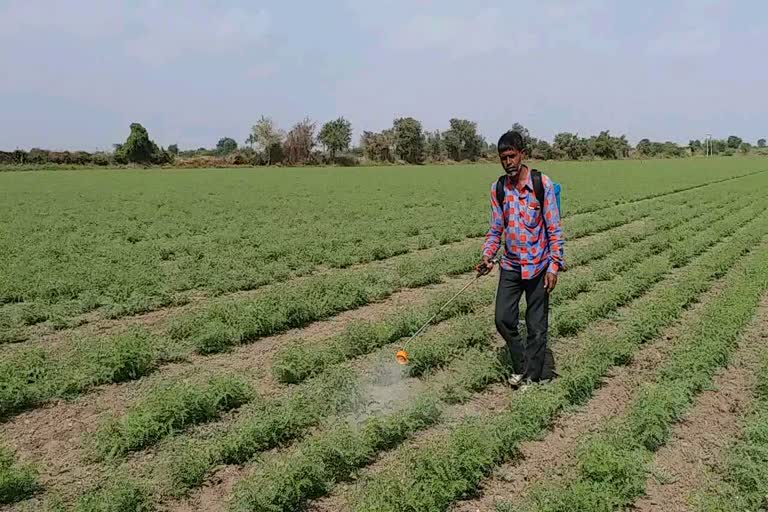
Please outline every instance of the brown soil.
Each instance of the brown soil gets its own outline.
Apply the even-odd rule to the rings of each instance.
[[[46,347],[54,347],[72,340],[75,336],[92,336],[113,334],[121,331],[130,326],[142,326],[150,328],[162,327],[168,319],[194,310],[204,306],[214,300],[232,300],[253,298],[283,283],[273,283],[250,290],[238,291],[213,297],[202,291],[184,293],[187,303],[183,305],[166,307],[142,314],[126,316],[118,319],[107,319],[97,311],[88,313],[77,318],[81,325],[68,329],[53,331],[46,323],[28,328],[24,333],[29,339],[25,342],[1,346],[0,350],[18,350],[31,346],[42,345]],[[405,257],[433,252],[449,247],[458,247],[481,244],[483,240],[474,238],[431,248],[414,251],[384,260],[361,264],[353,265],[345,269],[336,269],[320,268],[306,275],[294,278],[291,282],[298,283],[323,275],[357,270],[383,268],[391,266]]]
[[[10,446],[17,451],[21,460],[37,462],[42,467],[41,482],[45,488],[66,489],[65,495],[76,494],[77,490],[94,481],[103,471],[103,466],[85,461],[87,453],[82,441],[89,438],[98,428],[100,419],[107,413],[121,415],[133,403],[160,383],[182,378],[200,378],[207,374],[230,371],[247,375],[260,393],[271,394],[283,389],[273,379],[270,370],[272,358],[277,349],[296,340],[320,340],[341,332],[349,323],[362,319],[375,320],[424,302],[436,291],[461,287],[471,275],[450,279],[447,283],[402,291],[383,301],[356,310],[345,312],[329,320],[315,323],[303,329],[294,330],[240,347],[229,353],[210,356],[191,356],[188,362],[165,365],[156,373],[140,380],[114,385],[101,386],[97,390],[71,401],[60,400],[43,407],[22,413],[3,424],[3,432]],[[363,372],[367,363],[363,358],[357,364]],[[230,421],[235,415],[228,415],[224,421]]]
[[[694,492],[702,489],[713,467],[720,466],[725,450],[739,433],[743,414],[749,410],[756,382],[755,375],[765,351],[768,338],[768,296],[762,302],[754,321],[743,337],[741,344],[729,367],[714,379],[714,389],[702,392],[685,420],[676,426],[668,443],[655,454],[655,473],[661,477],[649,479],[646,496],[636,503],[635,508],[641,512],[662,510],[673,512],[689,511],[689,499]]]
[[[543,439],[522,444],[519,458],[499,467],[483,485],[477,498],[457,503],[451,508],[452,512],[495,511],[497,502],[517,502],[531,490],[532,486],[546,479],[559,479],[569,474],[575,465],[575,450],[584,438],[598,431],[611,419],[625,413],[636,388],[651,377],[673,346],[683,324],[697,317],[706,303],[718,295],[726,284],[719,280],[712,289],[700,298],[699,302],[684,313],[680,320],[666,330],[659,338],[641,348],[628,366],[612,368],[606,377],[605,382],[596,392],[590,401],[570,414],[561,415],[556,421],[553,428]]]
[[[100,336],[114,334],[132,326],[141,326],[155,329],[163,326],[169,319],[204,306],[213,300],[251,298],[276,285],[270,284],[255,289],[240,291],[213,297],[203,291],[188,292],[184,294],[186,303],[182,305],[165,307],[150,312],[113,319],[104,318],[97,310],[76,318],[81,324],[75,327],[54,332],[47,324],[42,324],[25,329],[24,334],[29,339],[25,342],[0,346],[0,353],[4,350],[10,351],[21,350],[27,347],[41,345],[49,348],[64,344],[78,336]],[[608,230],[597,234],[587,236],[570,242],[572,252],[575,248],[589,245],[598,239],[612,237],[617,231],[638,232],[647,222],[644,218]],[[342,271],[388,266],[408,255],[399,255],[386,260],[354,265]],[[409,255],[433,252],[442,248],[478,244],[483,241],[479,237],[437,247],[412,251]],[[340,271],[336,269],[320,268],[313,272],[293,279],[297,283],[324,274]]]

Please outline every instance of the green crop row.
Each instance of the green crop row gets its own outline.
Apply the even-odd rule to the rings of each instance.
[[[119,335],[103,338],[82,339],[76,343],[74,349],[62,356],[56,357],[41,349],[33,349],[17,352],[0,360],[0,418],[40,404],[55,398],[62,398],[82,393],[98,385],[133,380],[150,373],[165,357],[155,340],[145,330],[133,329]]]
[[[392,343],[412,333],[436,312],[453,292],[447,292],[437,296],[424,307],[414,309],[405,314],[398,313],[380,322],[359,322],[351,325],[345,332],[322,343],[293,343],[276,353],[272,371],[279,382],[296,383],[310,376],[321,372],[330,365],[365,354],[388,343]],[[717,211],[721,204],[701,204],[695,209],[661,211],[669,220],[660,225],[649,228],[648,234],[655,233],[646,240],[640,237],[628,246],[618,244],[603,248],[610,253],[619,247],[623,247],[616,255],[598,262],[594,271],[568,275],[552,299],[554,305],[573,298],[580,293],[591,289],[596,282],[610,279],[639,261],[667,247],[673,242],[680,242],[723,216]],[[469,312],[482,305],[489,304],[495,296],[495,291],[490,288],[462,296],[433,321],[436,323],[461,313]],[[587,261],[580,255],[591,247],[587,247],[574,251],[574,258]],[[608,256],[589,251],[595,259]],[[673,230],[668,230],[672,226],[678,226]]]
[[[137,329],[127,333],[100,339],[80,340],[75,349],[62,358],[54,358],[41,349],[20,352],[0,362],[0,416],[35,406],[51,399],[81,393],[99,384],[118,382],[137,378],[151,371],[166,357],[160,349],[164,343],[163,339],[155,337],[144,331]],[[554,298],[555,302],[570,297],[568,284],[566,279],[562,288]],[[465,268],[471,265],[470,254],[466,254],[467,259],[459,264]],[[409,262],[410,266],[417,268],[426,266],[417,262]],[[579,290],[570,290],[575,294],[590,286],[581,284]]]
[[[308,428],[318,424],[324,419],[360,403],[360,384],[345,367],[336,368],[306,381],[282,397],[266,401],[254,407],[247,406],[233,425],[203,439],[187,439],[170,445],[167,450],[169,454],[162,472],[169,482],[168,488],[178,493],[201,485],[209,470],[219,464],[243,464],[259,453],[302,436]],[[465,352],[475,358],[474,364],[464,364],[444,386],[452,382],[452,389],[443,391],[447,398],[460,396],[460,385],[464,389],[479,390],[484,375],[484,385],[499,380],[502,371],[497,358],[492,360],[472,349],[492,338],[487,322],[482,322],[478,317],[464,315],[449,322],[447,334],[428,333],[419,343],[435,338],[446,340],[451,347],[469,347]],[[438,358],[434,355],[417,364],[423,369],[427,368],[427,361],[434,361]],[[457,348],[451,355],[458,358],[462,352]],[[465,367],[475,371],[471,377],[466,374]],[[465,356],[462,361],[469,361]]]
[[[259,469],[256,475],[239,483],[235,510],[276,511],[299,510],[308,500],[323,495],[339,478],[348,478],[352,470],[366,464],[369,459],[364,443],[352,441],[353,437],[345,433],[338,437],[333,434],[320,433],[306,440],[287,455],[282,454]],[[479,319],[469,319],[459,325],[467,329],[458,328],[453,330],[459,336],[438,337],[414,346],[409,369],[412,375],[419,375],[428,369],[440,366],[448,360],[458,360],[457,367],[462,369],[440,383],[440,398],[445,401],[460,401],[468,398],[471,393],[481,390],[490,383],[498,381],[504,374],[504,369],[499,363],[499,358],[490,352],[479,350],[489,334],[486,322]],[[334,471],[323,471],[323,460],[315,456],[307,456],[304,452],[314,453],[315,447],[324,447],[333,442],[346,446],[358,446],[358,450],[351,453],[338,452],[333,460]],[[304,485],[292,491],[288,490],[298,477],[303,479]],[[271,483],[285,481],[293,483],[287,486]],[[466,357],[458,358],[463,353]],[[359,453],[366,453],[364,458]]]
[[[38,489],[37,478],[37,472],[33,467],[19,464],[14,459],[14,454],[9,450],[0,445],[0,505],[13,503],[24,499],[30,496]]]
[[[655,381],[641,386],[630,406],[627,415],[601,433],[588,440],[579,450],[577,474],[573,480],[564,485],[537,489],[533,494],[528,509],[546,512],[582,510],[610,510],[627,507],[644,492],[652,454],[669,439],[671,426],[681,419],[697,394],[709,385],[715,372],[726,364],[731,354],[737,347],[740,333],[754,315],[762,295],[768,287],[768,246],[762,246],[746,260],[736,266],[722,293],[703,308],[700,316],[686,323],[668,361],[659,370]]]
[[[350,368],[339,367],[309,380],[285,395],[244,407],[234,423],[203,438],[182,439],[169,445],[164,452],[168,454],[160,472],[170,483],[166,493],[182,493],[189,489],[201,485],[210,470],[218,464],[242,464],[258,453],[270,449],[299,437],[309,428],[319,423],[325,418],[353,408],[360,400],[360,382]]]
[[[379,322],[362,321],[351,324],[343,333],[322,342],[303,343],[297,342],[285,346],[274,356],[272,371],[278,381],[284,383],[297,383],[322,372],[331,365],[369,353],[376,349],[414,333],[418,328],[435,315],[431,323],[436,324],[458,315],[474,311],[477,307],[488,303],[493,299],[494,290],[487,286],[469,291],[455,299],[448,307],[440,311],[443,306],[456,292],[451,290],[437,294],[424,306],[412,309],[404,313],[398,312]]]
[[[573,213],[583,214],[602,211],[612,207],[611,204],[633,204],[646,202],[650,200],[670,200],[675,201],[692,192],[699,192],[704,188],[715,189],[714,185],[723,184],[728,185],[728,182],[741,182],[741,180],[765,173],[767,169],[760,169],[742,173],[708,181],[703,183],[689,184],[664,190],[656,190],[644,195],[627,198],[623,201],[616,198],[616,190],[604,190],[612,195],[612,203],[597,203],[577,208]]]
[[[637,266],[622,274],[621,279],[616,279],[596,285],[593,290],[581,296],[578,301],[558,308],[556,315],[557,324],[551,329],[553,336],[565,336],[574,334],[594,320],[639,296],[662,279],[668,271],[689,261],[693,257],[700,254],[750,220],[765,211],[765,207],[761,205],[748,207],[734,215],[730,215],[710,225],[706,230],[697,232],[689,231],[676,239],[665,237],[655,240],[659,249],[665,248],[663,255],[652,256]],[[649,245],[651,253],[657,249]]]
[[[211,294],[254,288],[316,271],[319,266],[343,267],[483,234],[487,228],[488,186],[499,169],[468,170],[456,167],[449,169],[392,170],[385,175],[367,170],[341,175],[328,187],[329,171],[289,170],[290,179],[238,170],[225,176],[204,171],[181,175],[106,175],[95,181],[88,172],[67,173],[67,178],[46,174],[6,182],[0,189],[7,193],[9,207],[0,212],[0,223],[7,228],[0,236],[6,264],[0,267],[0,305],[32,307],[28,322],[43,319],[65,324],[72,316],[98,308],[108,315],[117,316],[153,309],[183,299],[190,291],[201,290]],[[575,212],[634,198],[638,189],[652,182],[661,194],[672,182],[698,185],[742,171],[741,163],[719,162],[710,169],[669,162],[636,170],[631,162],[622,162],[619,169],[580,169],[578,173],[564,172],[564,209]],[[302,223],[284,223],[295,214],[298,205],[316,215],[310,233]],[[619,206],[582,216],[615,225]],[[673,196],[678,200],[716,187],[710,187]],[[641,209],[664,199],[634,204]],[[89,254],[88,264],[82,264],[81,254]],[[593,231],[592,222],[581,225]]]
[[[684,308],[710,287],[713,280],[723,276],[734,263],[760,241],[768,228],[768,223],[764,217],[760,217],[671,277],[670,283],[647,294],[617,320],[618,332],[608,335],[598,332],[587,334],[588,343],[562,362],[559,379],[552,384],[537,386],[520,395],[515,396],[509,409],[501,414],[469,420],[446,436],[416,451],[404,453],[399,463],[368,480],[355,507],[357,511],[443,511],[455,500],[475,488],[491,469],[514,454],[520,442],[534,438],[550,425],[559,412],[570,404],[581,403],[588,399],[611,366],[626,363],[639,344],[654,337],[681,314]],[[747,256],[744,265],[754,264],[762,254]]]
[[[441,420],[444,403],[458,403],[469,399],[472,393],[483,390],[490,384],[499,381],[506,373],[498,355],[492,351],[471,347],[455,360],[450,369],[438,379],[429,382],[428,386],[408,408],[369,418],[360,426],[338,419],[330,421],[319,431],[288,450],[254,462],[255,471],[236,485],[232,509],[238,511],[294,512],[305,509],[309,501],[326,495],[336,483],[349,479],[356,471],[372,462],[380,452],[394,448],[416,432],[430,427]]]
[[[181,317],[172,325],[171,334],[176,339],[190,340],[199,353],[220,352],[234,346],[323,319],[348,309],[359,307],[387,296],[402,288],[412,288],[440,282],[443,275],[454,275],[469,272],[478,261],[480,246],[476,247],[445,247],[429,255],[408,255],[399,259],[396,265],[383,266],[375,271],[365,270],[314,276],[298,283],[290,282],[275,286],[251,300],[223,301]],[[627,216],[601,214],[589,219],[577,218],[585,225],[582,229],[565,226],[570,240],[575,239],[648,216],[648,212],[634,206],[627,209]],[[610,227],[605,221],[610,219]]]
[[[231,509],[235,511],[247,511],[294,512],[303,509],[308,501],[327,494],[337,481],[347,478],[352,471],[373,461],[378,453],[398,445],[412,434],[433,424],[440,418],[441,409],[437,400],[430,395],[416,400],[405,410],[381,417],[372,417],[359,426],[338,422],[329,426],[326,431],[291,451],[269,459],[263,464],[259,464],[255,472],[238,483]]]
[[[751,413],[746,419],[743,433],[738,441],[729,448],[724,465],[719,471],[720,481],[703,495],[694,496],[695,509],[704,512],[760,511],[765,509],[768,504],[765,499],[768,495],[768,358],[764,355],[762,364],[757,376],[758,383],[756,388],[755,399]]]
[[[102,424],[94,439],[94,447],[101,458],[111,458],[141,449],[190,426],[217,419],[222,413],[239,407],[253,399],[254,394],[249,384],[241,377],[216,375],[210,378],[205,383],[195,383],[187,381],[176,382],[151,390],[147,398],[131,407],[121,418],[109,417]]]

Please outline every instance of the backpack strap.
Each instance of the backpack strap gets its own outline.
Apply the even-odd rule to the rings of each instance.
[[[545,194],[541,172],[536,169],[531,169],[531,177],[536,197],[539,203],[540,207],[541,216],[545,232],[548,237],[548,233],[546,221],[546,217],[544,211],[544,204]]]
[[[495,192],[497,201],[502,210],[502,217],[504,226],[506,227],[506,217],[504,214],[504,205],[505,193],[506,175],[501,175],[498,179],[496,183],[496,187]]]
[[[536,197],[538,200],[543,213],[543,211],[545,194],[541,172],[536,169],[531,169],[531,175],[532,181]]]

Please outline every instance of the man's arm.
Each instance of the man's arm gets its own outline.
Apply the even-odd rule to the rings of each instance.
[[[546,221],[548,243],[550,258],[550,263],[546,272],[556,274],[563,265],[564,255],[564,242],[563,238],[561,220],[557,205],[556,197],[553,184],[551,180],[547,178],[544,183],[545,193],[543,211]]]
[[[491,220],[490,227],[486,235],[483,250],[483,258],[489,260],[494,257],[499,249],[501,239],[501,235],[503,231],[503,211],[502,206],[498,203],[495,192],[495,182],[491,187]]]

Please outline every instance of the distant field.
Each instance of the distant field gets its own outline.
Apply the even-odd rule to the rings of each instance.
[[[247,289],[309,273],[320,267],[343,267],[483,235],[487,228],[489,183],[501,172],[496,165],[363,168],[109,171],[97,170],[0,174],[0,331],[48,321],[57,327],[67,326],[79,314],[98,309],[112,317],[146,311],[184,300],[191,293],[216,294]],[[577,213],[757,171],[768,167],[766,160],[725,158],[635,162],[544,163],[541,167],[562,182],[564,215]]]
[[[442,305],[471,280],[488,219],[490,183],[500,172],[493,166],[355,169],[292,169],[20,173],[0,176],[2,208],[2,339],[0,345],[0,508],[14,512],[193,511],[262,512],[561,512],[628,509],[713,511],[762,509],[768,488],[768,225],[768,165],[760,159],[723,159],[541,165],[563,184],[568,267],[551,297],[550,340],[560,377],[518,392],[506,385],[505,353],[493,321],[497,274],[482,278],[444,310]],[[409,365],[398,365],[394,356],[414,331],[428,320],[432,325],[408,345]],[[148,315],[104,319],[156,308]],[[162,307],[188,299],[184,307]]]

